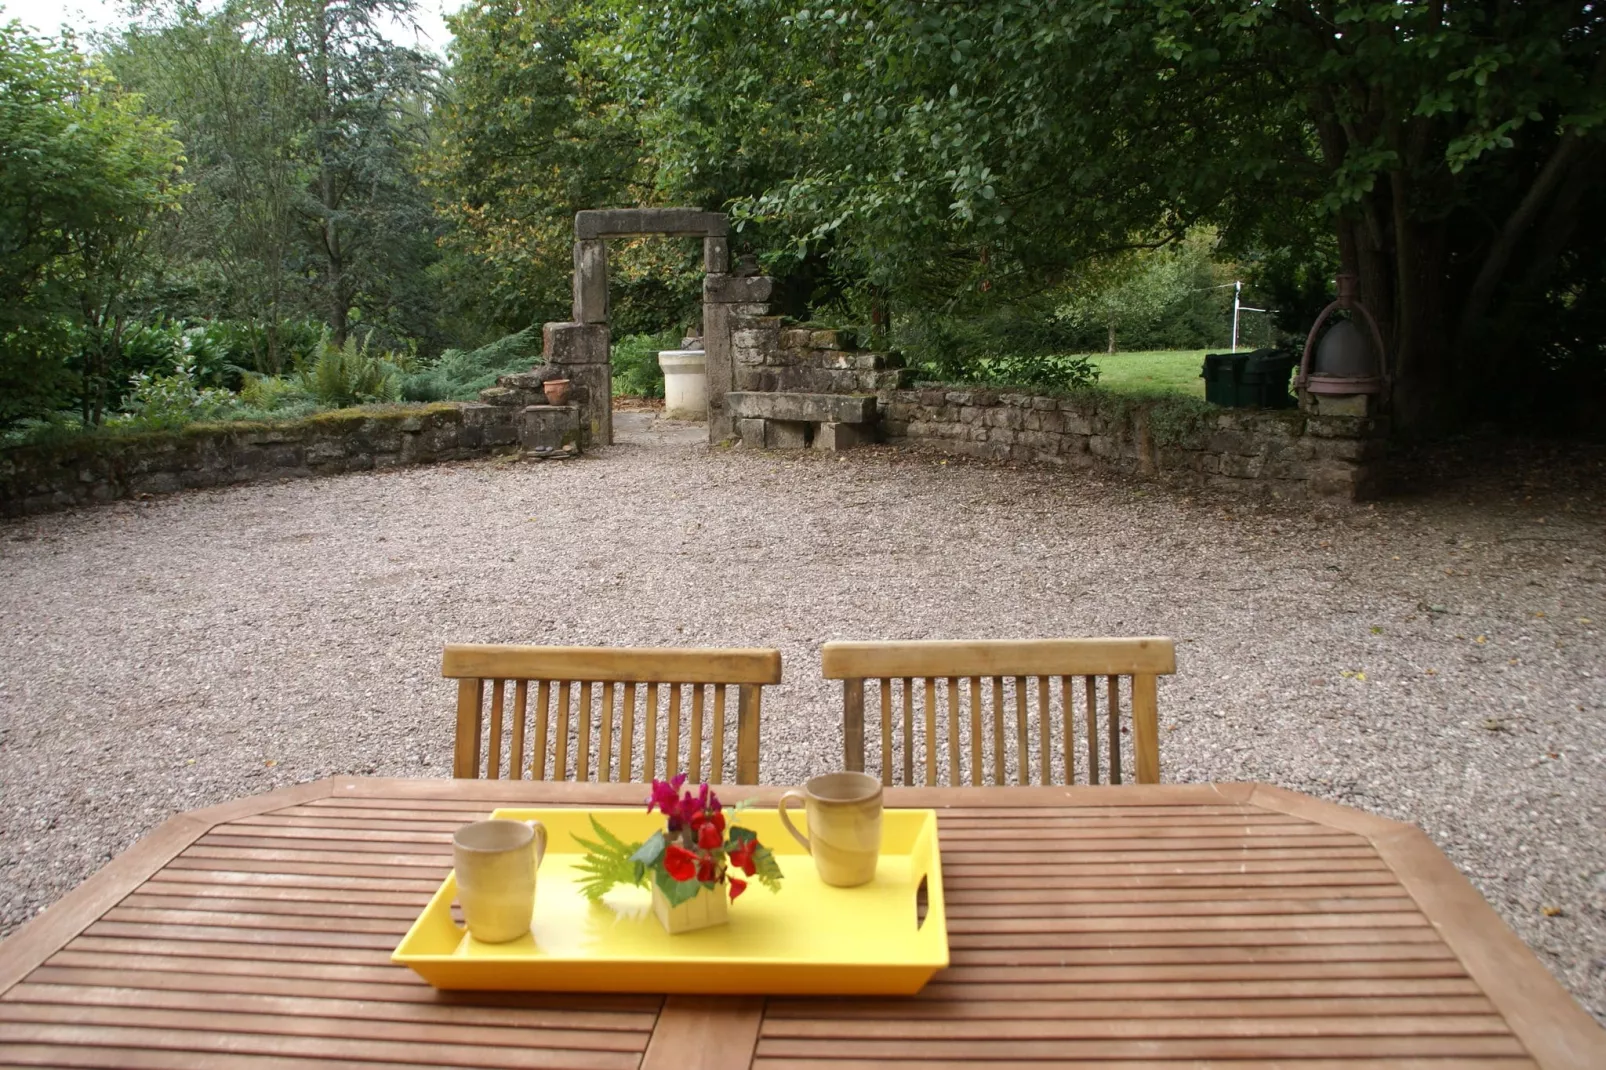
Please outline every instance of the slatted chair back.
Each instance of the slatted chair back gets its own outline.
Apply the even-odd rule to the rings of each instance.
[[[1123,783],[1122,678],[1130,712],[1131,751],[1138,783],[1159,783],[1157,675],[1175,673],[1174,643],[1166,637],[988,641],[832,642],[823,646],[823,676],[844,681],[844,755],[848,771],[864,771],[866,760],[866,684],[876,682],[879,716],[880,772],[883,784],[910,783],[939,783],[983,785],[989,768],[992,784],[1019,783],[1041,783],[1075,783],[1078,763],[1088,783]],[[1100,694],[1102,690],[1105,728],[1100,742]]]
[[[737,784],[757,784],[759,773],[759,739],[762,686],[781,681],[779,650],[503,646],[451,644],[444,649],[442,676],[459,680],[454,778],[627,781],[686,773],[691,781],[727,782],[727,771],[734,771]],[[727,765],[729,690],[735,688],[734,770]]]

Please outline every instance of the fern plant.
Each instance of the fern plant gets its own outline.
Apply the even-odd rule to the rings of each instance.
[[[359,343],[355,336],[349,336],[343,345],[335,345],[326,334],[321,340],[311,359],[297,367],[296,378],[302,389],[324,406],[343,407],[367,403],[396,401],[399,397],[400,370],[388,352],[370,352],[368,335]]]

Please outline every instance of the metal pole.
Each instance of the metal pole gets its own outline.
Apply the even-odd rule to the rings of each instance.
[[[1239,328],[1239,320],[1241,289],[1241,281],[1234,281],[1234,303],[1232,337],[1232,352],[1236,352],[1238,348]]]

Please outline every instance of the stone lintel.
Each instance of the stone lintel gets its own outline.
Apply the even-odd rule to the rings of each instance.
[[[876,415],[876,400],[874,396],[833,394],[733,392],[726,395],[726,404],[733,416],[739,419],[752,418],[792,422],[863,424],[874,422]]]
[[[696,237],[724,237],[728,235],[728,218],[725,214],[692,208],[622,208],[578,211],[575,217],[575,238],[581,241],[597,239],[646,235],[662,235]]]

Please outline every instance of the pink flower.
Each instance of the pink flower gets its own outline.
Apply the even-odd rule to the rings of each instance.
[[[668,829],[670,833],[677,832],[686,822],[691,810],[683,806],[679,791],[687,778],[685,774],[679,774],[668,782],[654,780],[652,786],[652,795],[648,803],[648,812],[658,809],[668,820]],[[686,798],[690,800],[689,792]]]

